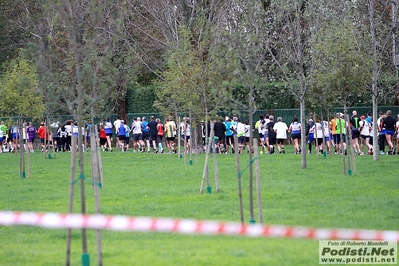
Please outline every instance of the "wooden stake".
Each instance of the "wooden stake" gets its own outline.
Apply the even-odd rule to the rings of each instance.
[[[82,119],[78,119],[78,136],[79,158],[80,178],[79,176],[80,182],[80,188],[81,210],[81,214],[84,215],[86,214],[85,187],[84,164],[83,161],[83,151],[82,147],[83,141],[83,137],[81,129],[79,127],[82,123]],[[82,265],[87,266],[89,265],[88,242],[87,244],[87,231],[86,227],[81,229],[82,241]]]
[[[94,132],[93,131],[93,127],[90,128],[91,133],[90,138],[91,149],[92,161],[92,181],[94,185],[95,205],[95,210],[96,214],[100,214],[100,201],[99,192],[100,178],[98,158],[97,148],[98,148]],[[102,265],[102,251],[101,234],[101,230],[97,228],[96,232],[97,246],[97,251],[98,265]]]
[[[21,139],[22,135],[21,137],[20,124],[20,118],[18,117],[17,123],[16,128],[17,126],[16,133],[16,137],[18,138],[15,144],[14,150],[16,155],[17,155],[19,151],[20,153],[21,143]],[[19,150],[18,148],[19,145]],[[12,141],[13,143],[13,140]],[[14,143],[13,144],[14,146]]]
[[[71,160],[70,181],[69,202],[68,213],[73,213],[74,193],[75,182],[76,162],[76,147],[77,139],[74,137],[72,137],[72,143],[70,148],[71,150]],[[71,250],[72,229],[68,228],[67,231],[67,238],[66,257],[66,261],[65,265],[67,266],[71,265],[70,259],[71,251]]]
[[[177,149],[178,151],[177,155],[178,153],[178,158],[181,158],[181,135],[180,124],[180,120],[181,120],[179,116],[178,117],[177,132],[177,136],[176,136],[178,141],[178,145]]]
[[[249,223],[255,223],[254,213],[253,198],[253,168],[252,163],[250,163],[249,168],[249,195],[250,219]],[[250,98],[249,103],[249,108],[248,112],[249,116],[249,124],[253,126],[253,99],[252,95],[253,91],[252,86],[251,88],[249,98]],[[253,139],[253,134],[251,130],[250,133],[250,138],[249,157],[249,161],[252,162],[252,155],[253,149],[252,145]],[[240,153],[237,145],[236,153]]]
[[[258,143],[256,139],[253,139],[254,154],[255,156],[254,161],[255,159],[255,164],[256,184],[257,194],[258,204],[259,220],[260,224],[263,224],[263,216],[262,205],[261,192],[260,175],[259,158],[258,147]]]
[[[197,166],[198,164],[198,156],[199,150],[198,145],[198,123],[196,123],[196,125],[194,129],[193,128],[194,134],[193,145],[195,153],[195,162]],[[199,127],[200,129],[201,127],[201,126]],[[202,135],[202,130],[201,133]]]
[[[101,189],[104,189],[104,178],[103,174],[102,159],[101,154],[100,141],[98,133],[98,127],[96,124],[94,128],[95,133],[95,137],[97,146],[97,154],[98,164],[100,180],[101,185]]]
[[[210,122],[211,132],[210,130],[210,135],[206,148],[206,154],[204,168],[201,185],[200,190],[200,194],[202,194],[203,193],[204,183],[206,179],[208,187],[210,187],[208,172],[209,166],[208,168],[209,162],[209,158],[210,148],[212,144],[213,146],[213,134],[214,136],[213,127],[213,122]],[[213,148],[214,150],[214,147]]]
[[[23,131],[25,132],[26,136],[26,144],[24,145],[27,145],[26,150],[26,154],[27,162],[28,172],[27,177],[29,178],[31,177],[30,164],[30,152],[28,142],[28,138],[27,125],[25,122],[24,125]]]
[[[347,138],[346,140],[347,142],[347,151],[348,169],[348,175],[352,175],[352,171],[350,162],[350,158],[352,157],[353,167],[353,172],[355,175],[356,171],[356,167],[355,152],[353,149],[352,142],[352,138],[350,126],[349,115],[345,113],[345,130]]]
[[[318,146],[319,148],[318,138],[319,136],[317,134],[317,116],[316,112],[314,112],[314,116],[313,120],[315,129],[314,130],[314,135],[315,141],[314,139],[315,147],[316,157],[319,158],[319,150]]]
[[[341,117],[340,113],[339,116],[338,121],[339,125],[338,125],[340,129],[340,140],[342,144],[341,144],[340,148],[342,160],[343,168],[344,175],[346,175],[346,170],[345,155],[343,139],[342,124],[341,120],[344,120]],[[339,142],[338,144],[335,145],[339,145]]]
[[[219,185],[218,172],[217,157],[216,150],[214,147],[213,151],[213,155],[214,167],[215,179],[215,183],[216,191],[219,192]]]
[[[183,130],[179,136],[180,138],[183,134],[184,136],[183,143],[184,147],[183,150],[184,156],[183,154],[184,160],[184,164],[188,163],[187,162],[186,160],[187,156],[187,141],[185,131],[186,131],[187,123],[186,117],[184,117],[184,123],[183,121],[184,125]],[[179,126],[180,128],[180,123]]]
[[[83,146],[81,147],[85,153],[86,164],[89,164],[88,151],[89,146],[86,147],[86,136],[88,133],[86,126],[88,125],[86,125],[85,124],[83,132],[84,131],[85,132],[83,138]],[[91,134],[93,133],[92,129],[91,131],[92,125],[89,130],[90,130],[90,138],[89,136],[90,144],[90,148],[91,146]],[[81,128],[78,130],[82,130]],[[97,146],[97,143],[96,144]]]
[[[56,158],[55,147],[54,139],[53,135],[53,131],[52,130],[50,118],[48,118],[48,125],[49,131],[51,135],[50,134],[51,146],[49,143],[49,158]],[[53,152],[50,152],[51,151]]]
[[[44,159],[48,158],[47,157],[47,150],[48,134],[47,121],[49,120],[45,119],[44,123],[45,129],[44,144],[44,151],[43,149]]]
[[[189,154],[190,152],[189,159],[189,164],[192,165],[193,163],[192,158],[193,142],[193,132],[192,128],[194,123],[193,124],[192,117],[192,113],[190,108],[189,112],[189,116],[190,130],[190,139],[189,141],[190,145],[190,149]]]
[[[332,157],[332,156],[335,151],[335,140],[334,142],[333,136],[330,135],[330,157]],[[328,112],[327,115],[327,119],[329,127],[330,130],[330,124],[332,120],[332,118],[330,121],[330,112]],[[333,119],[335,119],[335,116],[333,116]]]
[[[325,138],[325,129],[323,114],[321,110],[320,111],[320,119],[321,123],[322,133],[323,155],[324,159],[326,156],[327,150],[327,146]]]
[[[25,152],[23,140],[23,130],[21,133],[21,129],[23,125],[21,122],[21,118],[20,120],[19,118],[17,128],[18,132],[17,132],[16,136],[18,139],[18,135],[19,135],[19,139],[18,140],[20,148],[20,178],[24,178],[23,179],[26,177],[25,166],[25,157],[24,159]]]
[[[238,193],[239,202],[240,214],[240,220],[243,225],[244,223],[243,202],[242,199],[242,185],[241,180],[240,161],[239,155],[238,140],[236,134],[234,137],[234,146],[236,150],[235,152],[236,158],[236,165],[237,175]]]

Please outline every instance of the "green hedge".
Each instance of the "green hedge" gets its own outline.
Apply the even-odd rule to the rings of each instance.
[[[159,111],[153,106],[154,101],[157,99],[156,94],[156,85],[152,85],[148,86],[132,86],[128,87],[127,91],[126,100],[126,113],[136,113],[155,112]]]

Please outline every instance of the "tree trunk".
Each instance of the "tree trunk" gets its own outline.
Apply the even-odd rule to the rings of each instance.
[[[123,118],[126,122],[127,121],[126,110],[126,96],[127,90],[124,83],[123,78],[120,73],[120,77],[118,78],[117,91],[117,92],[119,96],[117,98],[115,108],[116,108],[115,113],[121,117],[122,120]]]
[[[306,137],[304,127],[306,125],[305,110],[305,104],[304,100],[301,100],[300,103],[300,111],[301,129],[301,149],[302,165],[302,169],[306,169],[307,168],[306,149]]]
[[[370,22],[370,32],[372,40],[372,56],[373,60],[372,73],[372,85],[371,83],[372,90],[372,94],[373,116],[373,128],[374,132],[373,133],[373,159],[374,161],[378,160],[378,149],[379,151],[378,142],[378,137],[377,135],[378,131],[378,127],[377,123],[378,116],[377,112],[378,106],[377,100],[378,90],[378,86],[377,84],[378,80],[378,76],[377,53],[377,49],[376,36],[374,20],[374,0],[369,0],[369,7],[368,5],[369,10]]]

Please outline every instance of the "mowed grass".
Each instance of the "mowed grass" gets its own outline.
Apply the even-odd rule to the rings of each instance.
[[[380,156],[380,160],[374,162],[371,156],[357,156],[357,174],[348,177],[343,174],[341,156],[336,155],[324,157],[313,154],[308,155],[308,169],[301,169],[301,156],[293,154],[292,146],[287,146],[287,154],[259,155],[261,177],[263,214],[265,224],[275,224],[327,228],[354,228],[388,230],[398,230],[399,211],[397,165],[399,156]],[[186,218],[202,220],[239,221],[240,215],[237,188],[237,179],[235,155],[217,155],[220,191],[216,193],[212,154],[209,163],[209,175],[212,193],[199,193],[204,165],[205,155],[192,156],[193,166],[176,155],[125,152],[102,153],[105,181],[100,196],[102,214],[117,215]],[[318,265],[318,241],[300,239],[251,238],[226,236],[201,236],[155,233],[141,233],[102,231],[103,265]],[[1,174],[0,199],[0,210],[51,212],[67,213],[68,207],[68,198],[70,186],[70,153],[58,153],[56,159],[43,159],[43,153],[31,154],[31,178],[19,179],[19,155],[6,153],[0,154]],[[66,230],[45,229],[35,227],[18,226],[14,227],[0,227],[0,265],[60,265],[65,263]],[[249,222],[249,183],[248,154],[240,154],[241,164],[245,221]],[[85,154],[84,164],[87,180],[85,184],[87,213],[94,213],[94,192],[90,183],[90,154]],[[72,265],[81,265],[81,232],[74,229],[72,244]],[[91,265],[97,265],[96,235],[94,230],[88,230],[88,243]],[[75,185],[74,211],[80,212],[80,183]],[[259,221],[254,179],[254,195],[255,221]]]

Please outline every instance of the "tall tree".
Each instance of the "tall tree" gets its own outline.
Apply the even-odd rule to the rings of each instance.
[[[373,130],[374,134],[373,139],[378,140],[378,126],[376,122],[378,117],[378,105],[385,97],[385,96],[390,94],[388,89],[380,86],[382,80],[387,76],[398,76],[395,72],[395,64],[399,64],[393,60],[387,60],[387,58],[391,58],[395,59],[396,54],[396,50],[391,51],[392,44],[395,40],[392,38],[397,18],[395,14],[396,4],[391,1],[379,1],[369,0],[367,4],[368,11],[369,31],[369,42],[371,49],[371,61],[372,63],[370,72],[372,101],[373,109],[373,119],[374,117]],[[378,161],[378,141],[373,141],[373,159]],[[390,88],[396,89],[397,83]]]
[[[227,62],[228,52],[221,46],[215,46],[212,42],[211,35],[203,36],[196,45],[193,45],[193,37],[190,31],[184,29],[180,30],[185,32],[180,35],[180,42],[169,50],[167,68],[163,73],[164,80],[160,84],[163,90],[158,90],[157,94],[159,99],[157,106],[165,113],[173,113],[177,110],[185,112],[191,110],[194,116],[199,118],[211,113],[222,110],[226,106],[226,102],[231,96],[229,82],[232,78],[228,76],[233,70],[231,63]]]
[[[312,65],[309,58],[310,52],[310,42],[313,24],[310,18],[316,7],[309,8],[309,1],[304,0],[296,2],[292,4],[284,0],[274,2],[274,15],[276,27],[273,30],[282,30],[278,37],[279,44],[273,46],[269,45],[268,48],[274,62],[278,65],[281,75],[279,76],[287,82],[291,93],[299,100],[300,106],[300,120],[302,125],[305,125],[305,105],[308,88],[308,84],[307,77]],[[305,131],[301,129],[302,165],[303,170],[307,167],[305,146],[306,144]]]
[[[43,115],[44,109],[44,104],[41,89],[39,85],[35,65],[30,61],[26,59],[21,52],[19,57],[11,61],[5,73],[1,76],[0,81],[1,86],[0,89],[0,108],[2,116],[22,116],[26,118],[40,119]]]
[[[357,33],[350,20],[342,22],[337,22],[327,25],[325,29],[320,31],[318,37],[318,42],[314,54],[314,58],[315,67],[313,73],[318,87],[324,88],[325,92],[334,91],[334,93],[325,94],[328,100],[345,107],[352,106],[359,96],[367,93],[367,77],[370,61],[364,46],[359,44],[362,39]]]
[[[348,19],[340,23],[336,22],[331,24],[327,24],[325,30],[320,31],[318,37],[318,42],[315,51],[315,67],[313,72],[316,83],[315,87],[325,93],[327,100],[334,103],[338,106],[344,106],[344,114],[347,114],[347,107],[352,106],[358,97],[367,93],[368,72],[370,60],[363,46],[357,43],[363,43],[358,33],[355,29],[351,20]],[[344,173],[346,174],[345,154],[348,152],[342,149],[342,158]],[[346,142],[350,151],[351,149],[351,142],[347,141]],[[350,139],[348,128],[346,128],[346,134],[348,139]],[[352,159],[355,167],[355,158],[352,152]],[[340,132],[345,133],[344,129],[340,128]],[[348,156],[348,166],[350,161]],[[341,127],[341,121],[338,125]]]
[[[24,13],[24,6],[22,1],[2,0],[0,7],[0,72],[2,72],[3,67],[6,67],[3,63],[11,60],[19,56],[19,50],[24,48],[31,38],[35,38],[33,34],[27,30],[26,31],[28,22],[25,16],[21,15]]]
[[[254,99],[256,92],[259,92],[265,75],[269,67],[270,57],[268,57],[268,49],[271,38],[271,25],[272,19],[269,18],[270,13],[265,11],[263,3],[256,0],[256,2],[250,1],[246,2],[238,1],[231,1],[225,20],[225,28],[229,31],[226,39],[230,44],[230,48],[239,61],[233,73],[237,83],[242,84],[246,93],[245,97],[239,101],[233,100],[241,105],[238,107],[248,110],[249,124],[253,127],[253,115],[256,107]],[[250,221],[255,223],[253,203],[253,167],[251,163],[249,170],[249,199]],[[252,129],[250,132],[250,151],[252,151],[253,139]],[[249,159],[252,163],[252,152],[249,152]]]
[[[114,40],[105,31],[101,30],[107,22],[105,10],[109,7],[106,1],[53,1],[43,0],[30,3],[26,7],[30,22],[30,29],[36,33],[37,39],[31,46],[31,51],[34,55],[41,74],[41,85],[47,89],[44,94],[47,102],[53,105],[47,105],[48,111],[59,102],[63,103],[78,122],[79,127],[83,127],[85,118],[93,121],[95,117],[109,108],[108,102],[112,102],[120,96],[115,89],[117,82],[114,73],[118,71],[112,61],[115,52],[113,44]],[[80,179],[81,213],[86,213],[86,205],[84,183],[84,165],[80,163]],[[88,262],[88,251],[86,235],[86,230],[82,228],[82,257],[83,265]],[[79,161],[83,162],[83,150],[79,148]],[[40,8],[40,15],[29,11],[34,8]],[[69,265],[69,242],[68,240],[67,257],[66,265]],[[81,136],[78,140],[78,147],[82,147],[82,139]],[[98,262],[101,266],[101,255]]]
[[[47,114],[59,113],[61,112],[76,115],[78,106],[78,89],[76,85],[80,82],[83,90],[82,105],[82,114],[87,120],[94,107],[96,117],[103,118],[114,110],[116,99],[125,97],[117,90],[118,72],[118,66],[113,62],[117,52],[114,48],[114,39],[102,30],[102,26],[107,23],[106,17],[108,13],[101,12],[109,7],[100,1],[90,1],[79,3],[64,4],[57,2],[44,0],[26,3],[27,16],[30,21],[30,31],[35,33],[36,38],[30,44],[28,48],[37,64],[41,85],[44,89],[44,93]],[[79,45],[78,53],[73,49],[77,47],[72,41],[74,37]],[[30,12],[31,9],[41,9],[39,14]],[[74,14],[70,14],[71,5],[76,9]],[[78,23],[78,29],[73,28],[74,23]],[[70,21],[76,18],[76,22]],[[79,68],[79,74],[75,70]]]

